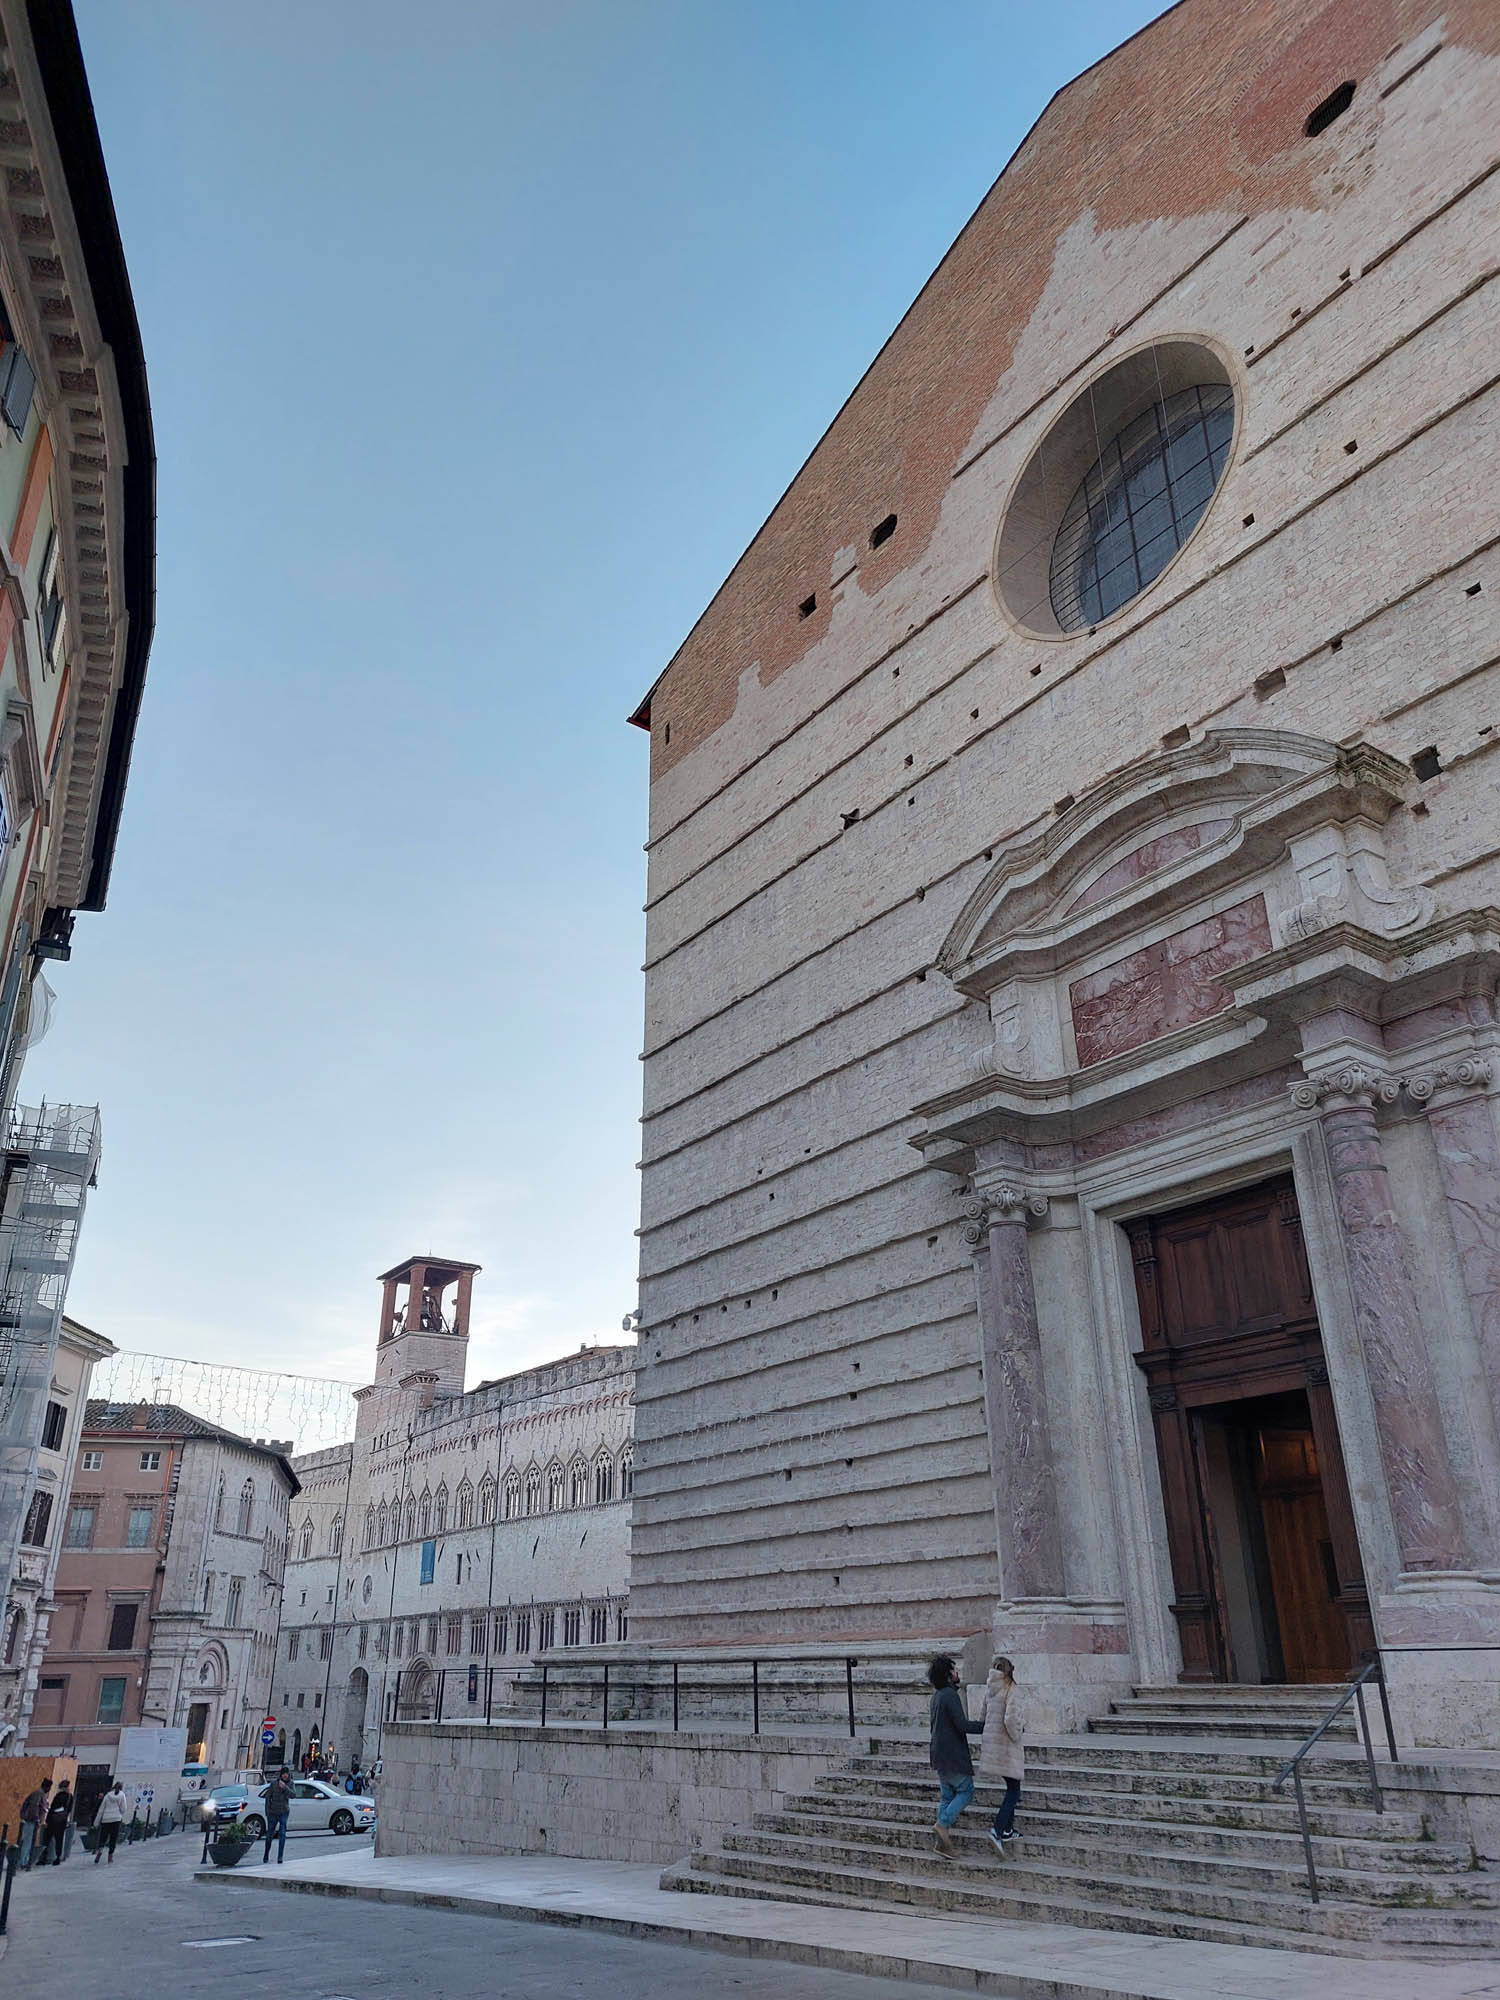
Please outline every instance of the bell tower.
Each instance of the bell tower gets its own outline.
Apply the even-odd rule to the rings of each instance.
[[[394,1385],[406,1384],[415,1376],[425,1377],[435,1393],[446,1395],[463,1393],[473,1277],[482,1267],[429,1254],[406,1260],[379,1276],[383,1289],[377,1355],[376,1382]],[[451,1300],[445,1296],[456,1286]]]

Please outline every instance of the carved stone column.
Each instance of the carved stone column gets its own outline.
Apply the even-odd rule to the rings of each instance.
[[[1443,1092],[1427,1111],[1459,1255],[1461,1272],[1492,1404],[1500,1421],[1500,1143],[1491,1101],[1481,1093],[1490,1080],[1490,1063],[1470,1058],[1446,1065],[1429,1076],[1407,1078],[1406,1089],[1418,1102]]]
[[[1058,1598],[1064,1594],[1061,1539],[1037,1311],[1027,1239],[1027,1224],[1046,1215],[1047,1199],[1004,1184],[968,1203],[965,1236],[975,1254],[983,1340],[985,1395],[995,1493],[1002,1585],[1005,1598]]]
[[[1337,1211],[1352,1287],[1363,1357],[1373,1399],[1381,1454],[1404,1571],[1455,1570],[1469,1566],[1457,1486],[1450,1461],[1405,1241],[1393,1204],[1372,1104],[1384,1080],[1354,1066],[1293,1086],[1293,1101],[1303,1108],[1320,1104]]]

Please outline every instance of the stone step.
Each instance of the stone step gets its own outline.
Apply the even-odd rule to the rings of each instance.
[[[1345,1691],[1346,1683],[1215,1683],[1178,1683],[1133,1685],[1130,1692],[1132,1698],[1147,1701],[1159,1699],[1210,1706],[1232,1706],[1240,1702],[1310,1708],[1323,1715]]]
[[[1287,1796],[1264,1794],[1234,1801],[1218,1796],[1197,1797],[1168,1791],[1108,1790],[1096,1787],[1072,1789],[1048,1784],[1027,1785],[1024,1794],[1025,1808],[1068,1816],[1143,1817],[1159,1823],[1210,1828],[1280,1831],[1297,1827],[1295,1807]],[[1309,1829],[1315,1836],[1364,1840],[1379,1846],[1387,1843],[1424,1844],[1429,1838],[1425,1815],[1417,1811],[1398,1811],[1389,1806],[1383,1814],[1375,1814],[1369,1805],[1319,1805],[1309,1797]]]
[[[1320,1718],[1313,1717],[1305,1727],[1273,1712],[1248,1710],[1232,1714],[1206,1710],[1191,1715],[1165,1710],[1137,1709],[1112,1704],[1108,1716],[1090,1719],[1089,1728],[1096,1733],[1169,1737],[1245,1739],[1252,1738],[1278,1741],[1294,1751],[1317,1728]],[[1327,1731],[1324,1741],[1357,1741],[1355,1729],[1342,1718]]]
[[[1212,1801],[1275,1804],[1281,1798],[1291,1807],[1291,1792],[1279,1795],[1272,1791],[1269,1778],[1189,1774],[1178,1782],[1167,1772],[1133,1773],[1046,1765],[1034,1770],[1028,1759],[1028,1792],[1051,1785],[1079,1792],[1109,1793],[1132,1792],[1148,1798],[1177,1797]],[[913,1764],[902,1774],[891,1772],[865,1773],[853,1768],[825,1773],[816,1780],[815,1789],[848,1794],[859,1792],[893,1798],[932,1798],[937,1782],[931,1770]],[[1305,1778],[1304,1796],[1310,1805],[1373,1812],[1366,1783],[1334,1778]],[[977,1789],[987,1797],[1004,1791],[981,1778]]]
[[[1027,1796],[1021,1804],[1021,1824],[1029,1845],[1040,1839],[1065,1843],[1083,1841],[1132,1853],[1144,1848],[1218,1857],[1265,1859],[1301,1872],[1304,1865],[1302,1841],[1293,1819],[1265,1829],[1194,1824],[1127,1814],[1105,1815],[1049,1810]],[[794,1807],[756,1815],[753,1829],[828,1839],[857,1838],[887,1845],[916,1844],[930,1835],[932,1810],[893,1802],[851,1801],[848,1811],[832,1812],[804,1800]],[[1372,1873],[1461,1873],[1469,1871],[1470,1850],[1455,1844],[1364,1837],[1359,1834],[1314,1834],[1314,1858],[1318,1869],[1349,1869]],[[990,1818],[987,1805],[973,1808],[960,1825]]]
[[[1306,1886],[1300,1846],[1265,1858],[1192,1852],[1161,1845],[1151,1829],[1142,1829],[1139,1847],[1099,1839],[1082,1829],[1066,1834],[1026,1822],[1016,1871],[1018,1878],[1039,1875],[1049,1881],[1067,1876],[1090,1882],[1105,1877],[1150,1888],[1152,1901],[1165,1883],[1174,1895],[1199,1888],[1217,1895],[1241,1891],[1260,1896],[1291,1897]],[[757,1820],[755,1827],[730,1834],[722,1844],[726,1852],[825,1866],[925,1871],[933,1852],[930,1833],[920,1840],[911,1827],[865,1822],[835,1828],[832,1834],[764,1829]],[[1319,1865],[1320,1889],[1326,1898],[1389,1908],[1411,1908],[1413,1883],[1411,1874]],[[1423,1877],[1419,1886],[1428,1906],[1446,1909],[1495,1909],[1475,1875],[1432,1874]],[[1001,1865],[982,1829],[967,1830],[960,1824],[953,1834],[959,1861],[986,1868]]]
[[[1441,1962],[1455,1956],[1454,1947],[1440,1942],[1367,1941],[1279,1929],[1264,1925],[1205,1920],[1116,1908],[1104,1903],[1056,1898],[1043,1905],[1029,1898],[1022,1902],[998,1894],[985,1914],[994,1918],[1062,1924],[1139,1935],[1163,1936],[1196,1942],[1323,1952],[1335,1956]],[[687,1892],[791,1902],[814,1908],[858,1908],[909,1916],[912,1902],[873,1894],[851,1895],[725,1876],[693,1867],[690,1862],[667,1868],[661,1878],[661,1887]],[[1473,1947],[1460,1941],[1457,1951],[1467,1953]]]
[[[909,1856],[893,1857],[889,1871],[865,1859],[838,1866],[814,1859],[723,1850],[691,1857],[691,1871],[829,1892],[860,1905],[873,1898],[958,1913],[1014,1916],[1030,1921],[1078,1922],[1072,1911],[1092,1907],[1171,1920],[1207,1920],[1253,1926],[1264,1930],[1395,1944],[1462,1943],[1471,1950],[1500,1948],[1500,1912],[1440,1907],[1429,1900],[1390,1908],[1358,1903],[1325,1901],[1315,1905],[1305,1896],[1215,1888],[1189,1883],[1029,1865],[1019,1856],[1004,1861],[992,1855],[990,1868],[934,1858],[928,1867]]]

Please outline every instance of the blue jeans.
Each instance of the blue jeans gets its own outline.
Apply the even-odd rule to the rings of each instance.
[[[973,1777],[939,1774],[941,1791],[936,1823],[945,1828],[951,1828],[972,1799],[975,1787]]]
[[[28,1869],[32,1866],[34,1848],[39,1844],[37,1840],[38,1828],[33,1822],[22,1822],[20,1828],[18,1867]]]
[[[276,1819],[267,1818],[263,1865],[270,1862],[272,1842],[279,1836],[277,1859],[278,1863],[283,1862],[287,1833],[288,1817],[284,1814]]]
[[[1005,1778],[1005,1796],[995,1815],[992,1830],[996,1836],[1004,1836],[1012,1831],[1015,1813],[1021,1790],[1020,1780],[1012,1778]]]

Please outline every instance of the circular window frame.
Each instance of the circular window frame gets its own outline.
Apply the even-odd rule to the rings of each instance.
[[[1028,453],[1007,494],[993,539],[990,567],[991,595],[1008,625],[1029,642],[1067,643],[1090,637],[1128,617],[1173,572],[1214,513],[1241,452],[1247,380],[1237,358],[1217,337],[1192,332],[1158,336],[1115,355],[1086,381],[1048,421],[1042,435]],[[1050,590],[1052,552],[1065,515],[1083,479],[1099,458],[1101,435],[1106,444],[1151,403],[1185,388],[1216,383],[1229,387],[1235,414],[1229,450],[1213,493],[1185,540],[1146,586],[1094,625],[1064,630],[1053,612]],[[1095,414],[1102,393],[1108,404],[1107,424],[1096,427]]]

